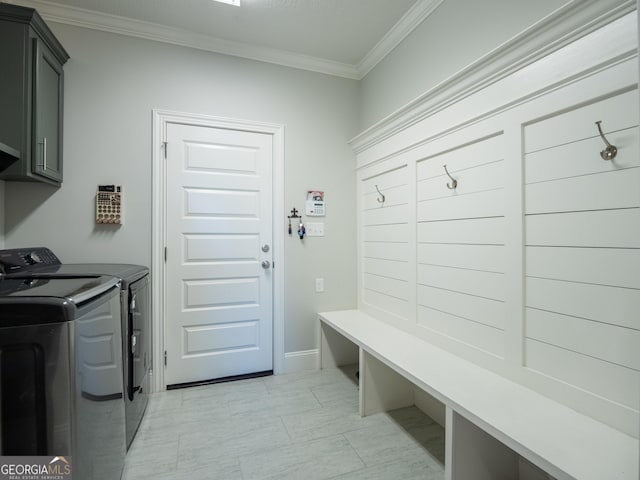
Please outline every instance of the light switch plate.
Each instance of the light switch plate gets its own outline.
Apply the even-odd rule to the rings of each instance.
[[[324,236],[324,223],[322,222],[310,222],[306,224],[306,235],[309,236],[314,236],[319,237]]]

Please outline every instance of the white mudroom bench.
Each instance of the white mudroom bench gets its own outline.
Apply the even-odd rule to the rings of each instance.
[[[598,480],[639,479],[639,447],[638,440],[504,377],[463,359],[358,310],[345,310],[319,313],[321,369],[359,362],[360,415],[364,416],[416,404],[417,395],[442,409],[446,435],[445,476],[447,480],[495,480],[519,478],[518,466],[522,458],[535,465],[552,478],[563,479]]]

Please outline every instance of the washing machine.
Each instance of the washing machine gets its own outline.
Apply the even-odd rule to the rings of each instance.
[[[31,455],[69,458],[74,478],[115,480],[121,478],[126,450],[122,332],[121,283],[119,278],[106,275],[38,275],[32,267],[39,258],[22,255],[18,252],[0,251],[0,456],[20,456]]]

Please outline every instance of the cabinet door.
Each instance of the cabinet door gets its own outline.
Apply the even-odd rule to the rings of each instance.
[[[62,67],[46,46],[39,39],[33,38],[34,57],[33,74],[33,117],[32,156],[32,172],[58,182],[62,182],[62,110],[63,92]]]

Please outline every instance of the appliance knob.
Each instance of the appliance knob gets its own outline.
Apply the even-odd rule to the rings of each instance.
[[[42,263],[42,260],[36,252],[30,252],[23,256],[25,262],[30,265],[34,265],[40,263]]]

